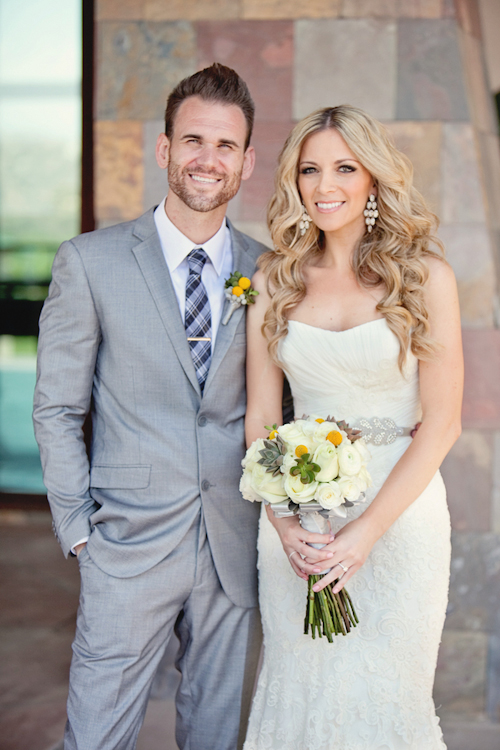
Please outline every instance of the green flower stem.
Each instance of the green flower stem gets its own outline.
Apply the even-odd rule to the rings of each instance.
[[[313,587],[324,575],[310,575],[308,581],[307,603],[304,624],[304,634],[311,632],[312,638],[316,639],[316,629],[320,638],[325,635],[329,642],[333,642],[333,635],[346,635],[359,621],[350,597],[345,587],[337,594],[333,593],[331,586],[326,587],[319,592],[314,592]]]

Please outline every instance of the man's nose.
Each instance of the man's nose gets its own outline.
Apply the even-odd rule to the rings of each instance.
[[[196,163],[201,167],[209,169],[215,169],[218,163],[217,154],[216,148],[208,144],[204,144],[202,148],[198,153],[196,157]]]

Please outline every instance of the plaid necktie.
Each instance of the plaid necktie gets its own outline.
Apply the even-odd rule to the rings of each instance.
[[[186,285],[185,308],[185,328],[197,377],[202,393],[209,369],[211,356],[211,314],[208,296],[200,275],[208,258],[203,248],[196,248],[191,251],[187,257],[189,268],[189,275]]]

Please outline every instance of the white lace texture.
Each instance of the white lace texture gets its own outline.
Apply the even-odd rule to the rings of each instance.
[[[347,586],[361,622],[348,636],[337,636],[332,643],[302,635],[307,585],[294,574],[277,535],[263,511],[259,536],[260,601],[264,630],[264,661],[253,705],[244,750],[445,750],[432,698],[433,680],[447,602],[450,554],[450,524],[443,481],[438,473],[419,497],[376,544],[364,566],[352,578]],[[420,420],[417,361],[410,357],[403,377],[397,365],[398,343],[383,319],[338,334],[292,322],[280,351],[293,392],[297,414],[331,415],[353,424],[362,417],[387,416],[397,425],[411,426]],[[364,504],[347,509],[348,519],[330,518],[333,532],[362,513],[412,439],[401,436],[391,444],[369,445],[372,458],[368,466],[373,482]]]

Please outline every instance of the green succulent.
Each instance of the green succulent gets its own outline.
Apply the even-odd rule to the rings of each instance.
[[[285,443],[279,434],[272,440],[264,440],[264,449],[259,451],[261,458],[256,462],[266,467],[266,472],[272,473],[273,476],[277,476],[280,472],[284,456],[287,452]]]
[[[296,466],[290,469],[290,473],[292,476],[296,476],[300,474],[300,480],[302,484],[308,484],[315,481],[315,474],[319,472],[321,468],[318,464],[309,461],[310,457],[310,453],[304,453],[301,457],[296,459]]]

